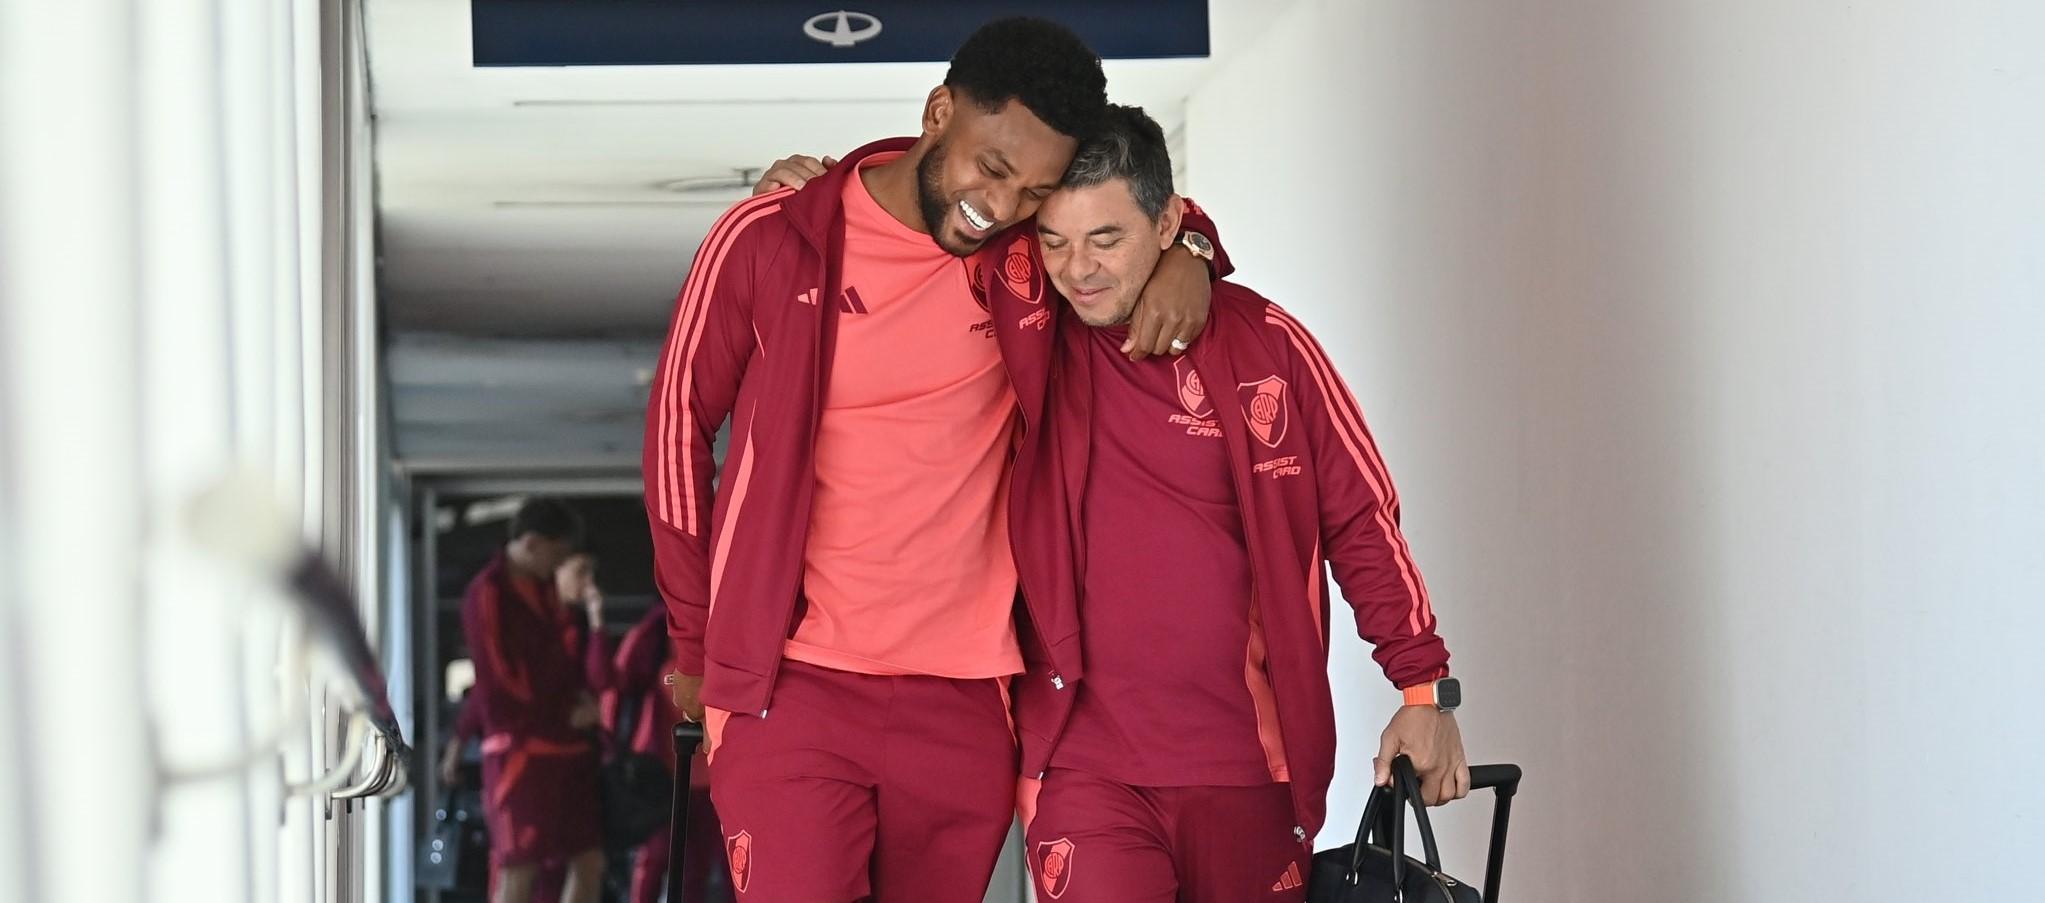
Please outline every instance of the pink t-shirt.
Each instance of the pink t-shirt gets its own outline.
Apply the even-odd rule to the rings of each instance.
[[[1016,403],[987,314],[973,298],[966,262],[939,248],[929,236],[903,225],[876,202],[859,176],[844,183],[845,250],[841,296],[817,302],[839,305],[835,347],[815,449],[816,487],[804,560],[804,616],[785,652],[788,658],[828,668],[873,674],[918,674],[957,678],[987,678],[1019,673],[1023,665],[1012,617],[1017,581],[1008,531],[1009,458],[1017,426]],[[900,154],[870,156],[867,167]]]

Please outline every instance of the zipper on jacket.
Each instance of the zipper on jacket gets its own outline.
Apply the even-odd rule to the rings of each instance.
[[[1231,464],[1230,477],[1235,490],[1240,517],[1244,533],[1245,551],[1249,566],[1250,584],[1249,604],[1251,624],[1261,624],[1258,579],[1255,550],[1256,534],[1252,522],[1253,517],[1250,490],[1242,476],[1248,469],[1248,462],[1242,461],[1233,436],[1227,426],[1228,418],[1218,417],[1223,424],[1225,444]],[[1277,698],[1278,692],[1277,681],[1272,679],[1271,686],[1273,696],[1271,716],[1273,724],[1278,728],[1283,748],[1285,735]],[[1305,834],[1303,824],[1295,824],[1294,829],[1295,837],[1304,842]],[[1300,814],[1297,795],[1289,792],[1297,819]],[[1266,673],[1268,679],[1271,673],[1267,643]],[[1195,372],[1200,371],[1197,359],[1194,363]],[[1207,375],[1200,374],[1204,384]]]
[[[1022,557],[1017,551],[1016,538],[1019,532],[1014,497],[1017,483],[1012,470],[1009,483],[1011,495],[1007,514],[1010,532],[1010,554],[1015,565],[1018,585],[1024,597],[1025,613],[1050,665],[1050,682],[1055,690],[1063,691],[1064,682],[1059,672],[1052,641],[1037,618],[1033,600],[1037,598],[1031,592]],[[1010,370],[1007,375],[1011,385],[1011,392],[1017,395],[1016,413],[1021,422],[1021,431],[1016,464],[1020,463],[1022,452],[1027,450],[1033,434],[1031,418],[1022,405],[1020,392],[1014,383],[1014,375]],[[1048,386],[1049,378],[1047,373],[1046,405],[1053,403],[1050,396],[1056,389]],[[1054,344],[1049,366],[1055,373],[1057,352]],[[1038,460],[1040,470],[1043,462]]]
[[[1022,564],[1015,545],[1016,524],[1012,498],[1009,515],[1011,534],[1010,549],[1012,558],[1016,561],[1017,584],[1024,596],[1025,616],[1029,619],[1033,632],[1044,649],[1045,657],[1051,668],[1049,678],[1054,690],[1064,690],[1065,683],[1058,669],[1053,645],[1037,617],[1032,599],[1037,598],[1032,595],[1028,581],[1025,576],[1027,569]],[[1027,418],[1025,418],[1025,428],[1027,431]]]
[[[843,273],[832,274],[831,263],[834,253],[843,257],[843,212],[841,208],[819,254],[824,275],[819,288],[829,290],[815,308],[818,319],[813,350],[816,368],[813,380],[813,399],[806,439],[812,464],[808,476],[812,504],[815,490],[814,460],[817,437],[820,431],[828,385],[824,375],[828,365],[823,356],[826,329],[835,323],[835,306],[822,302],[824,297],[835,298],[842,289]],[[786,661],[785,644],[797,629],[796,608],[792,591],[784,626],[782,644],[769,668],[766,684],[767,702],[763,703],[759,718],[766,719],[782,665]],[[802,572],[807,562],[801,552],[795,555],[791,586],[793,592],[799,592],[802,584]],[[805,543],[810,528],[806,518],[804,524]]]
[[[784,625],[782,645],[770,667],[766,685],[769,700],[759,712],[759,717],[763,719],[767,717],[771,702],[771,696],[778,681],[779,672],[786,659],[786,643],[788,638],[792,636],[797,626],[796,615],[797,606],[793,600],[793,592],[799,592],[802,583],[801,575],[806,563],[802,554],[796,556],[789,613]],[[813,455],[814,453],[814,427],[811,441]]]

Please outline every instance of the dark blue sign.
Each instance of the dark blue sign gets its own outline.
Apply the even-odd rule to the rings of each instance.
[[[825,2],[789,2],[785,0],[471,0],[474,64],[480,66],[755,64],[946,61],[975,27],[1008,15],[1032,15],[1059,21],[1075,31],[1106,59],[1205,57],[1210,51],[1206,0],[1130,0],[1126,2],[959,0],[829,0]]]

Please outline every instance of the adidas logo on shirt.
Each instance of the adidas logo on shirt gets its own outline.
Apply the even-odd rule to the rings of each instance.
[[[854,314],[867,314],[869,311],[855,288],[848,286],[841,293],[838,303],[838,307],[842,312]],[[795,300],[800,303],[815,305],[819,294],[818,289],[811,289],[796,295]]]

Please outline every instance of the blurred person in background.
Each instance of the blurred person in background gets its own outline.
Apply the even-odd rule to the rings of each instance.
[[[562,620],[563,640],[570,650],[581,650],[586,686],[601,695],[611,682],[610,645],[603,630],[603,596],[595,581],[596,556],[585,550],[572,553],[554,570],[556,596],[570,616]],[[452,732],[444,745],[438,767],[443,787],[458,787],[463,783],[462,764],[464,751],[469,743],[484,738],[479,696],[472,691],[464,695]],[[533,881],[530,903],[558,903],[567,878],[566,862],[548,862],[539,869]],[[581,605],[583,619],[573,618],[573,605]],[[497,869],[492,869],[491,886],[497,887]]]
[[[592,648],[601,656],[601,600],[590,577],[593,560],[572,568],[584,526],[575,511],[558,498],[536,497],[523,504],[511,522],[509,541],[468,585],[463,604],[464,632],[475,663],[476,683],[470,697],[483,738],[483,801],[491,838],[493,902],[534,903],[537,875],[547,866],[565,867],[562,903],[598,903],[603,868],[598,782],[598,748],[589,734],[601,721],[592,686],[609,669],[589,667]],[[563,588],[578,594],[595,624],[582,631],[563,602]]]

